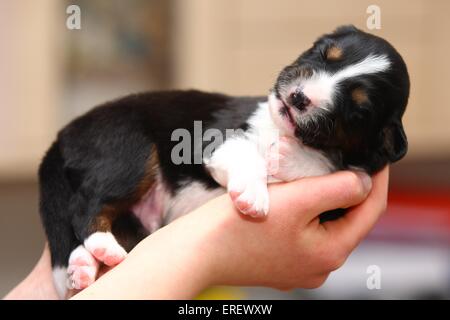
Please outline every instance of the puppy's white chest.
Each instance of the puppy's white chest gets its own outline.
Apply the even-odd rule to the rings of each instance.
[[[269,210],[269,197],[266,183],[284,181],[291,181],[303,177],[327,174],[334,170],[330,161],[320,152],[304,146],[294,137],[285,136],[286,132],[278,128],[272,120],[267,103],[260,105],[256,112],[248,121],[250,128],[244,135],[240,135],[230,138],[214,152],[211,158],[205,159],[205,163],[210,173],[218,183],[227,188],[236,206],[242,213],[254,216],[266,215]]]
[[[292,181],[303,177],[325,175],[335,170],[329,160],[319,152],[300,144],[296,139],[284,137],[281,137],[277,144],[273,145],[268,156],[268,164],[269,182],[282,181]]]
[[[250,128],[244,136],[234,137],[228,140],[216,150],[211,159],[206,159],[205,163],[213,176],[223,187],[227,186],[230,175],[238,179],[246,179],[246,177],[266,177],[268,182],[291,181],[302,177],[323,175],[334,171],[333,165],[321,152],[302,145],[297,138],[285,136],[286,132],[279,128],[273,121],[267,103],[261,103],[254,115],[248,121]]]

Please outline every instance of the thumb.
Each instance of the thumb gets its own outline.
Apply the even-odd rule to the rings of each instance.
[[[292,182],[279,185],[271,189],[271,209],[278,210],[282,210],[297,211],[310,221],[314,219],[323,212],[339,208],[347,208],[361,203],[368,195],[371,189],[372,184],[370,176],[363,172],[357,171],[342,171],[323,176],[303,178]]]

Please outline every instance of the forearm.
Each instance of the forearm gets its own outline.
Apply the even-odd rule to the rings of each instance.
[[[227,218],[233,215],[230,211],[223,208],[219,212],[215,212],[217,207],[212,203],[203,207],[159,230],[144,240],[129,253],[127,259],[112,270],[104,275],[89,287],[73,297],[72,299],[191,299],[213,282],[212,274],[215,270],[214,263],[214,255],[217,249],[217,243],[213,244],[210,240],[216,228],[220,228]]]

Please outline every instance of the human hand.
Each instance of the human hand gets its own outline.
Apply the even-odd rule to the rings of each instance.
[[[237,213],[226,216],[210,235],[209,245],[214,263],[211,278],[213,284],[264,286],[286,289],[298,287],[313,288],[321,286],[330,273],[341,266],[352,251],[369,232],[386,207],[388,186],[388,167],[373,176],[373,188],[369,178],[350,172],[339,172],[326,176],[306,178],[293,182],[270,186],[270,212],[266,219],[255,221]],[[345,215],[337,220],[320,224],[318,216],[322,212],[333,209],[351,207]],[[213,207],[223,215],[228,211],[219,209],[229,206],[229,200],[223,197],[214,200]]]

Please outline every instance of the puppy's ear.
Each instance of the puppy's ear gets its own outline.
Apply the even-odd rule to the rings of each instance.
[[[408,144],[406,136],[401,121],[400,120],[394,122],[388,126],[383,130],[383,146],[386,153],[390,162],[395,162],[399,160],[404,157],[406,153],[408,148]]]

